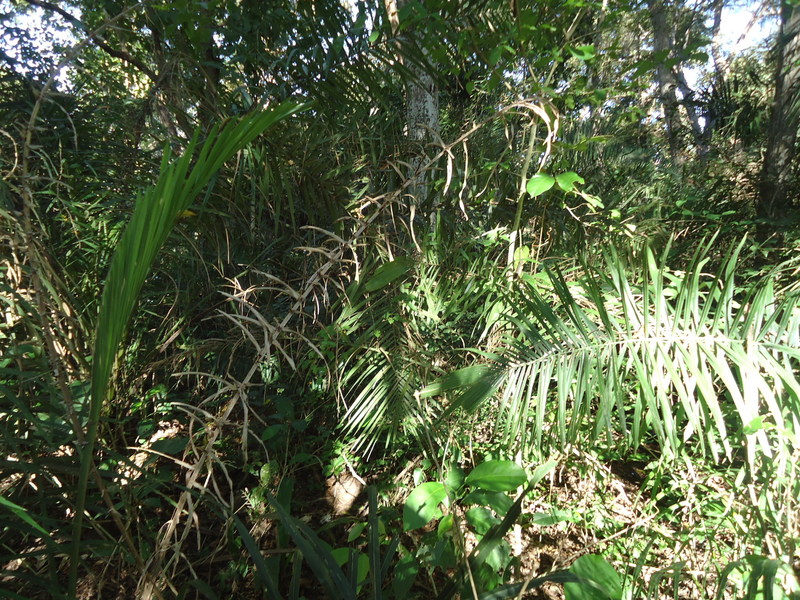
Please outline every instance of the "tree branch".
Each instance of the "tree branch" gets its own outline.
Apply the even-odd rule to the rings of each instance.
[[[159,79],[155,72],[153,71],[142,62],[128,53],[114,48],[96,34],[92,33],[91,29],[85,24],[77,18],[62,8],[46,0],[25,0],[29,4],[50,11],[55,12],[74,25],[84,30],[89,36],[96,46],[103,50],[112,57],[117,58],[127,63],[136,68],[144,74],[155,84],[159,85]]]

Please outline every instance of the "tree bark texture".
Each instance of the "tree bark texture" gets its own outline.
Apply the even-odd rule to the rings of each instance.
[[[757,211],[758,217],[779,223],[787,220],[792,206],[792,199],[789,194],[789,187],[798,131],[800,100],[800,31],[800,9],[783,1],[781,12],[781,24],[777,42],[777,64],[775,78],[775,91],[760,184]]]
[[[709,147],[706,133],[701,123],[701,116],[695,98],[695,93],[688,84],[681,63],[674,64],[676,56],[681,56],[686,49],[689,37],[690,21],[680,20],[675,8],[671,8],[662,0],[649,0],[648,4],[653,32],[653,49],[658,61],[656,71],[657,95],[663,107],[665,118],[665,126],[672,162],[677,165],[682,163],[684,159],[680,137],[682,125],[680,109],[682,107],[689,125],[697,155],[702,161],[707,155]],[[677,96],[680,91],[681,99]]]
[[[715,71],[718,77],[722,75],[725,69],[725,62],[722,56],[720,45],[720,33],[722,16],[723,0],[712,0],[712,4],[713,18],[711,34],[711,50]]]
[[[437,139],[440,130],[439,115],[438,86],[429,71],[427,63],[428,57],[423,44],[417,44],[414,29],[410,27],[401,33],[399,12],[410,0],[385,0],[385,5],[393,33],[398,39],[399,59],[408,70],[409,76],[406,82],[406,128],[407,138],[413,145],[413,155],[408,162],[411,166],[409,176],[417,180],[410,188],[413,203],[423,201],[428,194],[427,175],[421,172],[425,162],[424,144],[431,139]]]
[[[702,160],[707,156],[709,149],[709,139],[700,121],[701,115],[695,97],[695,93],[688,84],[682,68],[676,67],[676,79],[678,88],[682,96],[681,104],[686,112],[691,129],[693,140],[697,149],[698,157]]]
[[[656,71],[657,95],[664,111],[665,126],[670,155],[673,164],[679,164],[681,159],[678,135],[680,125],[679,104],[676,92],[677,86],[677,81],[673,71],[668,62],[673,46],[673,42],[667,16],[667,9],[662,0],[649,0],[648,4],[653,32],[653,50],[658,59]]]

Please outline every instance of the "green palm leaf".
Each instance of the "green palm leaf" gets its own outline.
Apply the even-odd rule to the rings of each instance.
[[[521,442],[528,453],[539,453],[546,445],[576,443],[587,431],[590,438],[605,437],[635,447],[653,435],[667,457],[689,447],[718,460],[744,444],[751,467],[757,453],[767,456],[787,456],[781,451],[800,421],[800,346],[800,294],[775,295],[774,274],[749,287],[738,289],[734,277],[742,244],[730,251],[713,276],[703,269],[713,251],[713,240],[699,248],[685,272],[670,272],[664,256],[658,260],[648,249],[632,264],[612,250],[607,255],[605,269],[587,269],[586,275],[569,283],[560,271],[549,272],[550,291],[523,284],[511,319],[515,334],[507,336],[504,350],[494,359],[485,375],[465,389],[445,413],[445,417],[460,408],[473,409],[500,391],[500,431],[507,444]]]
[[[340,426],[355,450],[369,454],[380,442],[389,445],[399,432],[416,435],[428,429],[432,418],[431,405],[421,400],[439,393],[431,390],[452,389],[475,379],[474,375],[452,381],[446,379],[430,389],[419,390],[442,372],[444,364],[463,360],[465,340],[474,338],[486,326],[488,309],[496,304],[499,287],[508,284],[505,278],[493,279],[495,267],[491,257],[464,260],[468,255],[448,248],[436,240],[425,240],[426,251],[417,261],[397,259],[376,268],[373,274],[349,289],[334,328],[342,352],[337,361],[338,373],[336,385],[345,406]]]
[[[301,109],[296,103],[284,103],[270,110],[252,114],[240,120],[214,126],[203,143],[198,129],[181,158],[173,162],[169,147],[164,155],[157,183],[138,197],[133,215],[118,245],[112,260],[102,297],[96,331],[92,369],[91,396],[85,443],[82,450],[78,501],[76,512],[70,580],[73,590],[77,571],[80,533],[87,486],[99,421],[115,359],[142,287],[156,256],[178,218],[190,205],[224,163],[273,124]]]

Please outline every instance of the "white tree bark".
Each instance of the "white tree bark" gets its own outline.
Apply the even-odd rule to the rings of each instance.
[[[653,47],[654,53],[662,57],[656,67],[657,94],[664,112],[666,134],[671,158],[673,164],[680,164],[681,158],[678,135],[680,125],[679,104],[676,91],[677,87],[677,81],[672,69],[668,64],[668,60],[673,44],[671,29],[668,25],[667,9],[662,0],[650,0],[648,4],[653,32]]]
[[[437,139],[440,130],[439,113],[438,88],[433,78],[423,63],[427,62],[427,52],[411,28],[401,33],[399,10],[405,6],[409,0],[384,0],[388,18],[397,41],[399,59],[411,74],[406,84],[406,136],[412,147],[412,155],[409,160],[410,168],[408,176],[416,180],[409,188],[412,204],[418,204],[426,200],[429,192],[428,175],[423,169],[426,163],[426,145],[429,141]]]

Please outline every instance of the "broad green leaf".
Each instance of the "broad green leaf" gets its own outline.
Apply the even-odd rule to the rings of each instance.
[[[394,565],[394,571],[391,585],[396,598],[405,598],[410,590],[418,572],[419,568],[419,564],[416,558],[413,554],[407,554]]]
[[[426,478],[426,474],[424,469],[420,468],[415,468],[412,474],[412,480],[415,486],[420,485]]]
[[[158,440],[152,444],[152,449],[158,452],[170,455],[177,455],[183,452],[187,445],[189,440],[188,437],[178,436],[179,437],[165,438]]]
[[[468,505],[472,505],[487,506],[491,508],[500,516],[504,516],[513,505],[513,501],[507,494],[500,492],[491,492],[480,489],[472,491],[463,498],[463,504]]]
[[[468,510],[466,514],[466,520],[474,529],[477,534],[482,535],[488,532],[493,525],[500,523],[500,519],[494,516],[489,509],[482,507],[475,507]]]
[[[440,537],[453,529],[454,523],[454,519],[452,514],[448,514],[443,517],[440,522],[437,529],[437,535]]]
[[[595,49],[593,45],[582,45],[577,47],[569,47],[568,49],[571,55],[580,60],[589,60],[595,56]]]
[[[489,371],[489,366],[480,364],[463,368],[450,373],[438,379],[421,390],[419,396],[422,399],[436,396],[451,391],[473,385],[486,376]]]
[[[358,538],[366,527],[367,523],[356,523],[352,528],[348,534],[347,539],[348,543],[353,541]]]
[[[487,554],[486,561],[486,565],[490,567],[495,573],[497,573],[506,568],[512,559],[513,552],[511,547],[507,540],[501,540],[491,552]]]
[[[505,48],[504,45],[499,45],[492,50],[489,56],[488,61],[489,66],[495,66],[499,61]]]
[[[587,581],[579,583],[571,582],[564,584],[565,600],[622,600],[622,585],[618,574],[604,558],[598,555],[584,555],[574,562],[568,571],[583,578]]]
[[[456,464],[451,464],[448,469],[446,474],[444,484],[451,490],[456,491],[463,485],[465,478],[463,470]]]
[[[574,172],[566,172],[556,176],[556,181],[558,185],[563,191],[568,192],[574,191],[575,187],[575,183],[585,183],[584,179]]]
[[[503,383],[504,377],[503,373],[496,371],[486,370],[483,375],[473,384],[446,409],[441,418],[443,419],[449,416],[459,409],[471,412],[475,410],[484,402],[493,396],[499,386]]]
[[[445,536],[437,539],[431,548],[429,564],[425,566],[431,566],[447,570],[454,568],[457,563],[456,551],[452,536]]]
[[[531,250],[529,246],[524,245],[517,248],[514,253],[514,262],[515,264],[526,261],[530,258]]]
[[[365,289],[371,292],[379,290],[403,275],[413,266],[414,262],[410,257],[400,257],[392,261],[382,265],[378,268],[370,279],[365,283]]]
[[[559,583],[582,581],[581,578],[567,571],[557,571],[552,574],[522,582],[505,584],[482,594],[478,598],[478,600],[514,600],[518,599],[524,590],[530,591],[548,582]]]
[[[551,460],[539,466],[533,471],[529,484],[534,487],[538,482],[550,473],[558,464],[558,460]]]
[[[488,491],[501,492],[513,490],[526,482],[527,478],[524,469],[512,461],[492,460],[480,464],[466,477],[466,482],[471,485]]]
[[[366,580],[369,570],[369,559],[363,552],[356,552],[357,562],[357,580],[359,584]],[[331,549],[331,554],[338,565],[343,568],[349,563],[352,549],[346,547]]]
[[[501,568],[493,566],[499,564],[504,560],[507,561],[510,554],[510,548],[508,554],[502,557],[503,550],[502,546],[508,543],[503,542],[488,555],[486,561],[480,568],[473,570],[473,578],[477,589],[495,589],[502,581],[498,573]],[[464,585],[462,598],[467,598],[471,595],[468,587]]]
[[[444,484],[437,482],[427,482],[420,485],[412,491],[405,503],[403,511],[403,522],[405,531],[422,528],[435,518],[439,518],[442,514],[439,505],[447,500],[447,493]]]
[[[753,419],[743,427],[743,433],[746,435],[752,435],[762,430],[771,429],[775,427],[770,423],[765,422],[765,418],[762,414]]]
[[[526,189],[529,195],[533,197],[539,196],[553,187],[556,181],[552,176],[545,173],[538,173],[529,179],[526,185]]]

